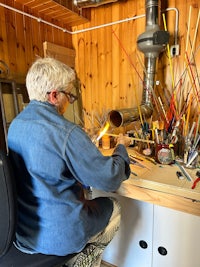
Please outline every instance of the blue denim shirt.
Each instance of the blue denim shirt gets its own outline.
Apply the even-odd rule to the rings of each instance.
[[[17,181],[18,196],[18,213],[17,242],[20,249],[29,253],[40,253],[58,255],[65,255],[81,251],[91,237],[105,228],[109,220],[112,213],[113,207],[112,201],[108,198],[97,198],[93,200],[85,200],[82,195],[80,184],[89,185],[95,188],[106,191],[114,191],[118,189],[123,180],[126,180],[130,176],[129,159],[124,145],[118,145],[111,156],[103,156],[101,153],[91,141],[87,134],[77,125],[67,120],[58,114],[54,106],[46,102],[31,101],[27,107],[13,120],[9,128],[8,137],[8,143],[10,156],[14,167]]]

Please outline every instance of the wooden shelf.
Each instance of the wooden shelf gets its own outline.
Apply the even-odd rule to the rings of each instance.
[[[79,25],[88,22],[90,18],[90,10],[86,10],[85,12],[80,13],[78,9],[72,5],[71,1],[61,1],[45,0],[41,1],[37,0],[34,1],[30,0],[15,0],[15,8],[19,9],[32,15],[33,15],[50,22],[62,27],[70,27]]]

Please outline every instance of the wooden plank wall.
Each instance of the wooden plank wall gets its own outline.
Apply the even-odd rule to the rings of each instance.
[[[143,54],[138,51],[136,43],[138,35],[145,31],[145,17],[105,27],[71,35],[62,31],[6,9],[0,6],[0,59],[6,62],[10,69],[12,78],[19,82],[23,82],[28,68],[33,61],[38,56],[43,56],[43,42],[45,41],[66,47],[75,49],[76,53],[76,70],[81,83],[83,110],[86,128],[90,128],[97,124],[97,121],[103,121],[106,113],[112,109],[117,109],[133,107],[137,107],[141,102],[143,87],[142,83],[143,75]],[[166,1],[162,1],[162,11],[166,8],[176,8],[179,13],[178,36],[178,43],[180,46],[180,55],[169,60],[167,52],[162,53],[159,58],[157,78],[162,83],[156,89],[162,97],[167,90],[172,91],[172,72],[174,77],[174,84],[177,84],[186,66],[185,57],[186,41],[189,30],[190,35],[188,49],[190,54],[191,43],[194,39],[198,13],[200,5],[198,0],[170,0]],[[106,5],[91,9],[91,21],[83,25],[72,28],[75,31],[145,14],[145,0],[128,0]],[[167,27],[170,33],[170,43],[173,44],[174,40],[175,18],[175,11],[171,10],[166,12]],[[197,30],[196,40],[194,45],[195,59],[193,66],[194,71],[199,71],[199,42],[200,34]],[[187,76],[187,82],[182,91],[192,90],[195,94],[195,89],[191,87],[191,77]],[[18,4],[13,0],[1,0],[1,2],[12,6],[18,8]],[[197,99],[194,97],[192,102],[194,107],[193,110],[196,115]],[[191,7],[191,15],[190,26],[188,31],[189,11]],[[162,16],[161,18],[161,27],[163,28]],[[170,64],[174,68],[171,72]],[[28,11],[24,8],[24,12]]]
[[[48,42],[54,43],[65,47],[72,48],[72,39],[70,34],[62,32],[62,31],[46,24],[42,23],[0,6],[0,59],[6,62],[10,69],[11,74],[11,78],[21,83],[24,82],[25,76],[28,69],[31,64],[38,56],[43,57],[43,42],[47,41]],[[17,3],[13,0],[1,0],[1,3],[12,6],[17,9],[21,9],[21,5]],[[28,11],[25,7],[24,12]]]
[[[136,45],[136,36],[144,30],[145,18],[138,20],[131,20],[127,22],[79,33],[73,36],[73,44],[77,52],[76,63],[76,69],[81,81],[82,87],[83,106],[84,110],[86,128],[90,128],[95,121],[96,117],[100,117],[103,121],[106,113],[113,109],[127,107],[133,107],[136,103],[136,95],[140,104],[141,99],[141,88],[142,82],[138,77],[137,71],[142,75],[142,69],[136,60],[138,52]],[[74,30],[79,30],[120,20],[136,16],[145,12],[143,2],[139,1],[128,1],[125,3],[111,5],[106,5],[99,8],[91,10],[91,22],[86,24],[81,27],[74,28]]]
[[[135,107],[141,103],[143,87],[142,83],[143,75],[143,54],[138,51],[136,43],[138,35],[145,31],[145,17],[134,20],[88,31],[73,35],[73,44],[77,52],[76,63],[76,68],[82,84],[83,105],[85,117],[86,127],[91,128],[96,113],[103,117],[104,113],[112,109],[130,108]],[[180,91],[186,95],[188,91],[195,90],[191,88],[192,81],[188,74],[186,78],[186,82],[180,87],[180,81],[186,67],[185,55],[186,47],[186,39],[189,34],[188,54],[190,54],[191,48],[191,44],[195,38],[195,31],[200,4],[198,0],[188,1],[185,0],[181,1],[170,0],[168,1],[162,1],[162,10],[165,15],[167,29],[170,33],[170,45],[174,44],[176,13],[177,10],[178,14],[178,43],[180,46],[180,56],[169,58],[167,50],[159,55],[157,74],[157,78],[161,83],[155,88],[163,101],[164,105],[170,106],[164,96],[169,91],[172,95],[172,88],[182,87],[176,90],[177,103],[181,102],[180,95]],[[145,1],[128,0],[111,6],[107,5],[91,10],[91,22],[81,26],[74,28],[75,31],[100,25],[141,15],[145,13]],[[194,45],[195,61],[193,65],[193,71],[199,71],[199,43],[200,34],[198,29]],[[197,110],[197,98],[193,96],[193,119],[195,119],[199,113],[199,106]],[[160,18],[160,25],[162,29],[164,28],[162,15]],[[191,8],[192,12],[189,27],[189,11]],[[172,8],[164,12],[166,8]],[[197,88],[199,94],[199,83]],[[195,77],[198,76],[196,72]]]
[[[25,82],[25,78],[28,68],[37,57],[43,57],[44,54],[43,49],[43,41],[51,42],[64,47],[72,48],[72,40],[71,35],[67,34],[62,31],[42,23],[0,6],[0,70],[5,67],[1,62],[5,62],[9,68],[10,72],[8,79],[15,80],[18,84],[22,84],[22,88]],[[10,122],[10,114],[14,114],[13,109],[13,103],[11,94],[4,94],[4,98],[5,112],[6,120]],[[3,124],[2,117],[0,111],[0,149],[6,150],[5,141],[5,136],[3,132]],[[0,2],[4,4],[9,5],[17,9],[21,9],[21,6],[13,0],[1,0]],[[0,75],[0,78],[5,78],[4,73]],[[23,101],[27,102],[27,100],[20,98],[21,102],[20,105]],[[24,12],[28,11],[25,7]],[[19,89],[17,93],[20,93]],[[21,94],[19,97],[23,95]]]

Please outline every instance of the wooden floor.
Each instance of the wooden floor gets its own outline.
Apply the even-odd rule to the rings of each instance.
[[[117,267],[117,266],[110,264],[106,262],[102,261],[101,263],[101,267]]]

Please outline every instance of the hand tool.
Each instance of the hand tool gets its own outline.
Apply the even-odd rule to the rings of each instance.
[[[130,158],[130,164],[132,164],[138,166],[142,168],[146,168],[150,170],[151,170],[151,169],[144,165],[139,162],[131,157]]]
[[[176,164],[187,179],[189,181],[193,181],[193,179],[191,177],[182,165],[178,164],[180,163],[175,160],[175,164]]]
[[[197,171],[196,175],[198,178],[194,180],[196,181],[194,181],[192,186],[191,189],[195,189],[195,188],[197,184],[200,180],[200,171]]]

